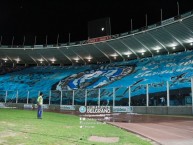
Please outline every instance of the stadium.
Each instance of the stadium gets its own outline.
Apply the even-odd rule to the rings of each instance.
[[[109,19],[104,20],[107,26],[103,29],[110,29],[105,34],[92,36],[92,29],[90,29],[91,37],[86,40],[63,43],[47,44],[21,45],[15,45],[12,39],[12,43],[8,45],[4,45],[1,36],[0,47],[0,60],[1,64],[0,71],[0,123],[3,125],[0,128],[0,144],[75,144],[174,144],[192,144],[193,102],[193,39],[193,10],[164,20],[157,23],[123,33],[111,35]],[[39,125],[39,120],[35,120],[37,107],[37,98],[41,91],[44,95],[43,100],[44,115]],[[144,137],[139,142],[135,143],[137,136],[127,137],[128,131]],[[82,119],[88,119],[88,124],[84,125],[80,124]],[[91,112],[85,117],[86,113],[81,110],[84,107]],[[100,114],[100,116],[93,119],[91,114]],[[98,137],[95,141],[87,139],[88,137]],[[37,127],[46,126],[38,132]],[[146,130],[142,127],[140,123],[145,124]],[[41,141],[39,142],[34,139],[40,137]],[[156,124],[158,128],[150,128]],[[63,121],[68,125],[62,126]],[[158,136],[165,136],[166,140]],[[108,137],[115,137],[110,139],[108,143]],[[108,126],[115,127],[111,130]],[[63,126],[64,130],[58,130]],[[95,25],[99,22],[93,21]],[[120,132],[117,136],[116,131]],[[148,130],[154,134],[148,133]],[[24,135],[24,138],[18,138]],[[90,126],[93,122],[94,126]],[[102,140],[106,137],[106,141]],[[84,130],[85,134],[81,132]]]

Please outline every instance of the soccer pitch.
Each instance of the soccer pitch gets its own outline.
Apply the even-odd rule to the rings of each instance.
[[[121,129],[107,124],[103,124],[99,123],[94,124],[94,128],[80,128],[80,117],[72,115],[61,114],[57,113],[49,112],[43,112],[43,119],[37,119],[36,116],[37,116],[36,111],[27,110],[5,109],[0,109],[0,145],[59,145],[103,145],[107,144],[116,145],[148,145],[152,144],[148,141],[138,137],[131,133],[125,131]],[[118,138],[118,141],[114,143],[92,141],[88,139],[92,136],[104,137],[114,137]]]

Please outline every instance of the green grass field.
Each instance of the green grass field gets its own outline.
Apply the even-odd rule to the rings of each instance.
[[[151,145],[148,141],[140,138],[135,135],[125,131],[119,128],[106,124],[95,124],[93,128],[80,128],[80,119],[78,116],[59,114],[60,113],[44,112],[43,115],[43,119],[36,119],[36,111],[25,110],[5,109],[0,109],[0,145],[103,145],[107,144],[116,145]],[[113,137],[119,137],[119,141],[116,143],[105,143],[89,141],[88,139],[90,136]]]

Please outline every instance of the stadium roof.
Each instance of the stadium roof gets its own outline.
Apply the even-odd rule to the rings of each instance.
[[[193,48],[193,11],[174,17],[168,19],[158,23],[128,32],[124,33],[101,38],[70,43],[62,44],[44,45],[22,46],[2,46],[1,44],[0,51],[0,58],[2,62],[6,62],[26,64],[43,64],[48,65],[53,63],[58,64],[65,64],[63,65],[81,63],[81,64],[98,63],[118,61],[124,61],[129,59],[133,59],[146,57],[150,57],[161,54],[169,54],[178,51],[185,51]]]

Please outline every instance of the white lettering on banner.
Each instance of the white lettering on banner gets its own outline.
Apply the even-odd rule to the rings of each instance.
[[[24,104],[24,109],[33,109],[33,108],[32,104]]]
[[[0,108],[5,108],[5,107],[4,103],[0,103]]]
[[[133,107],[129,106],[114,106],[113,108],[113,112],[127,113],[132,113],[133,111]]]
[[[88,40],[87,39],[87,43],[92,43],[104,41],[111,39],[111,36],[104,36],[102,37],[93,38]]]
[[[183,62],[178,65],[183,66],[184,66],[188,65],[193,64],[193,60],[188,60],[190,61]]]
[[[60,105],[60,110],[75,110],[75,106],[73,105]]]
[[[43,109],[49,109],[49,105],[47,104],[43,104]],[[37,108],[37,104],[36,105],[35,103],[34,108]]]
[[[184,68],[179,68],[175,70],[176,69],[172,70],[166,70],[159,72],[153,72],[147,71],[143,73],[140,73],[133,78],[138,78],[146,76],[146,77],[149,76],[159,75],[168,74],[173,74],[175,72],[181,72],[189,70],[193,70],[193,67],[186,67]]]
[[[110,106],[87,106],[87,113],[111,113]]]

